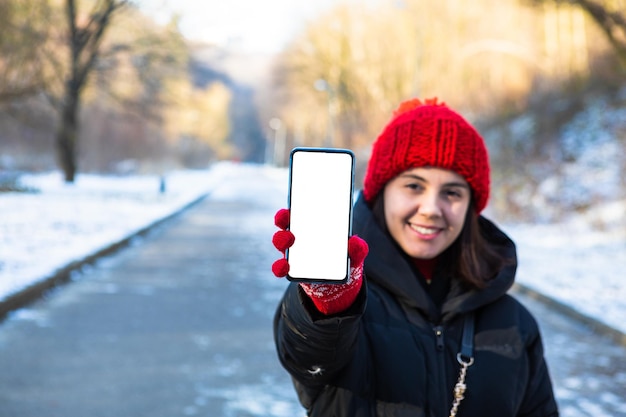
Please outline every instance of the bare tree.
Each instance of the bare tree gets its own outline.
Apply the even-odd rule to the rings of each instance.
[[[284,95],[276,101],[283,107],[268,117],[280,117],[287,128],[293,132],[300,144],[318,146],[322,144],[360,149],[371,139],[373,129],[381,125],[399,100],[409,96],[416,83],[415,76],[416,54],[414,36],[402,10],[357,10],[341,4],[319,20],[309,25],[303,35],[292,43],[279,58],[274,75],[276,84],[273,93]]]
[[[0,2],[0,102],[8,102],[34,95],[43,89],[45,83],[42,64],[41,49],[31,47],[39,44],[47,37],[47,29],[43,22],[43,18],[49,11],[46,2],[34,2],[19,0],[7,0]]]
[[[128,5],[130,1],[124,0],[97,0],[89,14],[85,19],[77,10],[76,0],[66,0],[65,9],[68,26],[68,35],[70,67],[64,86],[64,91],[60,106],[60,119],[56,139],[56,143],[59,163],[64,173],[65,182],[74,182],[77,171],[77,152],[79,124],[78,119],[82,91],[95,64],[100,52],[100,48],[105,32],[111,23],[111,19],[115,13]]]
[[[626,70],[626,12],[622,1],[606,0],[531,0],[536,4],[554,3],[557,4],[569,4],[578,6],[588,14],[598,25],[612,46],[623,69]]]

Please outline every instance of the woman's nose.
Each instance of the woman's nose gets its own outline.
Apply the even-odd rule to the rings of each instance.
[[[440,203],[437,192],[427,192],[422,194],[418,211],[419,214],[428,217],[435,217],[441,215],[441,208],[439,204]]]

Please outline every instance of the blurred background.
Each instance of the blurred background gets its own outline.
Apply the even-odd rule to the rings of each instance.
[[[626,0],[414,0],[234,1],[0,0],[0,190],[14,190],[19,173],[60,170],[69,184],[81,173],[125,174],[165,174],[170,170],[204,168],[221,159],[284,166],[294,145],[348,147],[356,153],[358,162],[357,182],[359,186],[372,143],[400,101],[413,97],[437,97],[466,116],[486,136],[493,165],[493,194],[490,207],[502,220],[551,221],[571,212],[586,212],[602,203],[626,199]]]

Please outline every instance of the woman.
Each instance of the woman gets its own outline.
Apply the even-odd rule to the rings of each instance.
[[[514,281],[516,266],[515,244],[492,223],[480,215],[488,200],[490,182],[488,156],[482,137],[462,116],[435,100],[403,102],[374,144],[363,187],[353,211],[353,235],[348,243],[352,267],[348,284],[290,284],[278,308],[274,327],[276,346],[281,363],[292,376],[298,397],[310,416],[470,416],[474,417],[559,416],[545,359],[538,325],[530,313],[507,293]],[[274,244],[283,254],[293,241],[288,232],[289,211],[278,211],[275,223],[282,229],[274,237]],[[272,269],[277,276],[285,276],[289,268],[284,258],[276,262]]]

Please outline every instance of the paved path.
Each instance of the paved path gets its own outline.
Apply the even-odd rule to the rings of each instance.
[[[275,179],[256,176],[231,181],[206,200],[125,249],[76,275],[74,282],[60,287],[27,309],[20,310],[0,324],[0,417],[166,417],[185,416],[236,417],[303,416],[288,378],[276,359],[271,331],[271,319],[286,283],[271,276],[270,264],[278,255],[269,243],[274,229],[272,216],[284,200]],[[546,337],[546,348],[564,417],[594,417],[626,415],[626,350],[562,315],[553,312],[531,299],[524,298],[539,320]],[[251,191],[268,197],[264,203],[244,197]]]
[[[611,338],[597,334],[586,325],[581,323],[551,309],[544,304],[526,295],[515,294],[534,314],[542,330],[546,355],[562,417],[626,417],[626,347],[617,343]]]
[[[0,325],[0,417],[82,417],[267,416],[296,416],[303,413],[295,402],[289,379],[276,360],[271,330],[271,319],[286,282],[271,277],[270,266],[276,254],[269,244],[274,229],[272,216],[276,206],[259,207],[246,200],[219,199],[205,201],[118,254],[105,259],[79,276],[76,281],[58,288],[44,300],[16,313]]]

